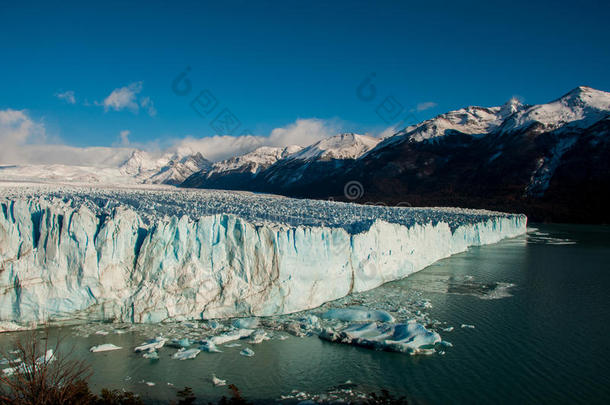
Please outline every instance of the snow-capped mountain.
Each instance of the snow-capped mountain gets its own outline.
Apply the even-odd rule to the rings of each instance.
[[[180,184],[188,177],[194,173],[209,168],[211,164],[199,153],[189,154],[167,153],[162,154],[148,152],[136,149],[115,148],[113,156],[106,156],[113,148],[96,148],[100,153],[96,160],[90,161],[88,166],[77,161],[78,164],[52,164],[0,166],[0,179],[4,180],[53,181],[83,183],[130,184],[144,183],[165,184]]]
[[[189,187],[233,189],[250,189],[265,190],[269,188],[269,184],[282,183],[287,184],[299,181],[308,182],[307,178],[311,176],[318,180],[327,172],[326,166],[331,165],[334,170],[344,162],[356,159],[375,147],[380,140],[372,137],[350,133],[345,133],[324,139],[304,148],[296,146],[281,148],[262,147],[250,153],[221,162],[215,163],[211,171],[202,171],[193,175],[184,182],[182,186]]]
[[[368,136],[351,133],[345,133],[321,140],[309,146],[304,148],[300,151],[289,156],[287,160],[333,160],[356,159],[375,147],[380,141],[380,139]]]
[[[519,100],[513,98],[502,106],[496,107],[485,107],[471,106],[443,114],[436,117],[413,126],[408,127],[385,141],[388,144],[407,139],[408,140],[418,142],[437,138],[453,131],[471,135],[484,135],[489,133],[500,127],[509,116],[526,108]]]
[[[360,183],[356,202],[421,205],[451,205],[525,212],[536,220],[585,221],[610,222],[607,207],[610,203],[610,93],[586,87],[578,87],[556,100],[545,104],[526,105],[514,98],[498,107],[468,107],[449,112],[409,127],[382,141],[357,135],[345,134],[321,141],[287,157],[258,172],[255,179],[237,187],[233,183],[226,187],[312,198],[331,198],[352,201],[353,195],[346,195],[345,188],[351,181]],[[187,181],[186,186],[209,187],[205,182]],[[222,179],[215,179],[214,188],[225,188]]]
[[[240,156],[230,158],[220,162],[214,163],[211,169],[208,173],[208,176],[216,174],[231,172],[248,172],[254,174],[267,168],[278,161],[302,150],[302,147],[295,145],[284,147],[270,147],[266,146],[260,147],[253,151]]]
[[[587,128],[607,116],[610,110],[610,93],[583,86],[580,86],[558,99],[550,103],[531,106],[519,110],[508,117],[502,126],[502,132],[508,132],[524,130],[536,125],[537,131],[550,131],[565,126],[581,128]]]

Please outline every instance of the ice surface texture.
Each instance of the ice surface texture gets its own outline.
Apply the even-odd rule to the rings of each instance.
[[[440,259],[465,250],[470,246],[487,244],[524,233],[526,229],[526,216],[450,208],[393,208],[297,199],[247,193],[194,190],[146,189],[115,189],[12,184],[0,186],[0,320],[32,325],[59,320],[112,320],[134,322],[276,315],[313,308],[353,292],[368,290],[389,281],[402,278]]]

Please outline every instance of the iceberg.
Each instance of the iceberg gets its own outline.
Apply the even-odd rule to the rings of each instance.
[[[54,321],[78,320],[146,323],[256,317],[288,314],[314,308],[352,293],[365,291],[407,276],[441,259],[475,246],[488,244],[526,233],[526,216],[487,211],[451,208],[422,208],[370,206],[326,201],[302,200],[241,192],[175,189],[135,186],[131,189],[93,186],[30,185],[4,182],[0,188],[0,321],[32,327]]]
[[[202,351],[198,349],[185,349],[183,348],[179,350],[172,356],[173,359],[182,360],[193,359]]]
[[[233,331],[227,332],[220,335],[214,336],[202,341],[201,343],[204,344],[208,343],[214,345],[219,345],[244,338],[250,337],[256,330],[250,329],[238,329]]]
[[[338,320],[348,322],[370,322],[374,321],[387,322],[394,322],[395,320],[393,316],[387,312],[382,310],[369,310],[365,308],[352,307],[350,308],[344,308],[330,309],[322,315],[322,318]]]
[[[223,380],[219,378],[214,375],[212,375],[212,381],[213,385],[217,387],[220,386],[225,386],[226,384],[226,380]]]
[[[240,351],[240,354],[247,357],[251,357],[255,355],[255,353],[252,349],[248,348],[244,348],[244,349]]]
[[[157,338],[151,340],[142,344],[143,345],[137,346],[134,350],[135,352],[139,352],[143,351],[150,352],[157,350],[163,347],[167,340],[167,339],[161,337],[157,337]]]
[[[108,344],[103,344],[91,347],[89,352],[99,352],[112,351],[122,349],[122,347],[116,346],[117,345],[106,343]]]
[[[319,337],[324,340],[340,343],[351,344],[372,349],[391,351],[414,354],[432,352],[435,344],[441,342],[441,338],[439,334],[433,331],[430,331],[412,319],[406,323],[398,324],[382,324],[374,322],[366,324],[359,324],[351,325],[343,329],[336,330],[331,328],[326,328],[320,333]]]

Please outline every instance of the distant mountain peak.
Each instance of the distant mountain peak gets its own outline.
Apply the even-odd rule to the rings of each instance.
[[[291,159],[305,160],[328,159],[356,159],[375,147],[380,141],[380,139],[353,133],[343,133],[323,139],[313,144],[290,156]]]

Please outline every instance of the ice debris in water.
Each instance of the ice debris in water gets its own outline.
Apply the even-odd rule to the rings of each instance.
[[[210,337],[206,340],[216,345],[220,345],[232,341],[237,340],[248,337],[254,333],[254,329],[239,329],[227,332],[220,335]]]
[[[244,348],[244,349],[240,351],[240,354],[244,356],[251,357],[255,355],[255,353],[252,349],[248,348]]]
[[[270,337],[268,333],[264,330],[260,329],[261,330],[256,330],[250,337],[249,343],[254,344],[258,344],[264,341],[269,340],[270,340]]]
[[[321,316],[327,319],[334,319],[349,322],[370,322],[374,321],[387,322],[394,322],[394,317],[387,312],[382,310],[371,310],[361,307],[353,307],[349,308],[330,309]]]
[[[218,387],[219,386],[225,386],[226,384],[226,380],[221,380],[223,379],[217,378],[213,373],[212,377],[212,381],[213,385]]]
[[[157,338],[151,340],[141,345],[136,347],[134,350],[135,352],[146,351],[155,350],[159,349],[165,345],[167,339],[161,337],[157,337]]]
[[[157,351],[151,350],[153,351],[149,351],[143,354],[142,357],[147,359],[154,360],[159,360],[159,356]]]
[[[239,319],[235,319],[232,323],[235,328],[242,329],[254,329],[258,327],[259,323],[259,322],[258,318],[237,318]]]
[[[222,352],[214,343],[210,341],[205,340],[200,342],[200,344],[199,349],[206,352],[213,353],[218,353]]]
[[[169,343],[166,344],[167,346],[175,348],[186,348],[190,347],[192,343],[188,338],[183,338],[185,339],[174,339]]]
[[[413,354],[420,353],[430,353],[434,351],[434,345],[440,342],[441,338],[439,334],[428,330],[423,326],[414,321],[412,321],[402,324],[382,324],[378,323],[358,324],[352,325],[339,330],[335,330],[331,328],[325,328],[320,335],[320,338],[328,341],[355,345],[373,349],[393,351]]]
[[[12,362],[15,363],[21,363],[14,367],[9,367],[2,370],[5,376],[9,376],[15,374],[30,373],[33,371],[31,366],[21,362],[22,360],[18,359]],[[45,352],[45,354],[39,357],[34,361],[36,366],[50,363],[55,361],[54,350],[50,349]]]
[[[89,352],[101,352],[117,350],[122,349],[122,347],[117,346],[113,344],[107,343],[108,344],[103,344],[91,347]]]
[[[196,349],[186,349],[182,348],[171,357],[174,359],[181,360],[194,359],[201,351],[202,350]]]
[[[239,347],[242,345],[238,343],[230,343],[223,346],[229,348],[235,347]]]
[[[463,324],[462,323],[461,328],[466,329],[474,329],[475,327],[474,325],[468,324]]]
[[[443,327],[442,331],[447,332],[452,332],[454,329],[454,327],[452,326],[444,328]]]

